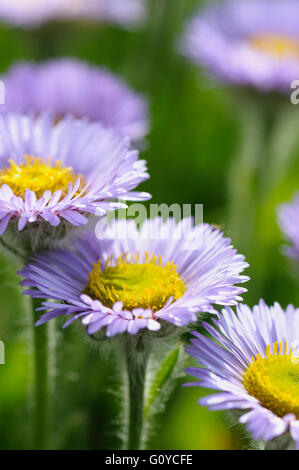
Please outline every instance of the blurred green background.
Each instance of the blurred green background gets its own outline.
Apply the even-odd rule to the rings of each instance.
[[[177,53],[177,42],[186,20],[201,3],[197,0],[149,0],[149,21],[141,32],[127,32],[108,25],[72,24],[49,25],[41,30],[27,31],[0,25],[1,56],[0,61],[0,74],[14,62],[20,60],[38,60],[48,57],[76,57],[107,67],[128,81],[131,86],[149,98],[152,126],[147,149],[142,153],[148,162],[151,179],[141,187],[153,194],[153,203],[204,204],[204,221],[221,225],[226,234],[234,238],[227,225],[227,175],[233,159],[238,151],[240,136],[239,120],[226,89],[208,79],[202,71],[193,66]],[[107,355],[100,355],[85,338],[84,333],[78,326],[73,326],[62,332],[57,321],[58,340],[56,348],[55,386],[52,392],[55,409],[53,419],[54,447],[60,449],[106,449],[117,448],[119,444],[113,437],[117,405],[113,390],[115,384],[113,360]],[[25,449],[30,447],[30,405],[28,401],[31,373],[30,362],[31,352],[28,347],[28,301],[21,296],[15,261],[0,256],[0,338],[6,345],[6,364],[0,366],[0,449]],[[252,266],[247,272],[259,288],[250,290],[251,283],[246,284],[249,291],[243,298],[252,306],[262,295],[269,304],[277,300],[285,307],[289,302],[299,306],[298,280],[289,262],[280,252],[283,241],[276,220],[277,204],[290,198],[298,188],[299,152],[296,148],[287,175],[259,208],[260,229],[255,234],[255,242],[263,252],[263,261]],[[242,447],[245,438],[232,428],[222,412],[211,412],[197,405],[198,398],[207,392],[198,388],[183,389],[179,385],[167,408],[161,429],[151,445],[152,449],[237,449]]]

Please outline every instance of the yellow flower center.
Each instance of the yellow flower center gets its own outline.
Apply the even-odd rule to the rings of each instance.
[[[154,256],[150,257],[146,252],[142,263],[140,260],[140,255],[139,253],[130,255],[126,254],[119,257],[114,264],[112,256],[108,258],[103,269],[101,261],[95,263],[93,269],[90,273],[89,278],[89,282],[84,292],[88,294],[91,298],[99,300],[106,306],[111,308],[116,301],[122,301],[124,309],[132,311],[135,308],[151,309],[155,312],[162,308],[172,296],[174,301],[183,296],[186,290],[185,284],[178,274],[176,266],[170,262],[163,266],[161,257]]]
[[[46,190],[50,190],[52,193],[60,189],[62,190],[62,195],[66,195],[69,183],[74,184],[80,176],[81,187],[82,188],[84,184],[84,180],[81,176],[75,174],[72,168],[63,166],[59,160],[56,160],[53,164],[49,159],[45,159],[37,157],[26,155],[24,163],[17,163],[12,160],[9,160],[10,167],[0,170],[0,185],[7,184],[11,188],[15,195],[23,197],[27,188],[28,189],[34,191],[39,199],[42,196]]]
[[[281,59],[299,59],[299,40],[293,39],[293,38],[281,35],[269,34],[263,34],[252,37],[250,40],[250,43],[253,48],[263,53],[266,53],[267,55]]]
[[[299,420],[299,356],[295,356],[292,352],[292,347],[288,353],[286,341],[283,355],[281,344],[277,342],[273,344],[273,354],[269,345],[267,346],[265,359],[258,355],[253,359],[243,377],[243,385],[250,395],[258,399],[261,405],[270,410],[278,416],[282,417],[290,413],[295,415]]]

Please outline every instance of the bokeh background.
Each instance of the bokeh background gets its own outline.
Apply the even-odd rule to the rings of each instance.
[[[231,92],[215,82],[177,53],[177,43],[186,21],[202,2],[198,0],[149,0],[149,18],[144,28],[137,32],[128,32],[113,26],[100,24],[52,24],[38,30],[26,30],[0,25],[0,74],[4,73],[11,64],[19,60],[39,60],[52,57],[76,57],[95,64],[104,65],[127,81],[132,87],[146,95],[149,101],[152,126],[143,155],[148,161],[151,178],[141,189],[151,192],[155,203],[204,204],[204,221],[220,225],[233,240],[234,236],[228,225],[228,198],[227,175],[239,148],[241,136],[238,114],[231,99]],[[56,368],[53,362],[54,386],[52,394],[54,404],[53,425],[54,447],[58,449],[114,449],[120,443],[112,437],[116,421],[117,400],[112,392],[115,386],[114,361],[107,355],[101,355],[85,338],[83,331],[75,325],[62,333],[59,322],[52,326],[59,331],[57,344],[53,345],[56,350]],[[0,338],[6,345],[6,364],[0,366],[0,449],[30,449],[30,405],[28,398],[31,377],[28,318],[28,301],[21,296],[16,262],[0,253]],[[298,276],[288,260],[280,253],[283,242],[276,218],[277,204],[290,199],[299,186],[299,146],[295,146],[287,175],[258,208],[259,229],[254,235],[258,253],[264,253],[261,262],[243,247],[243,252],[255,261],[247,272],[252,278],[244,298],[249,305],[254,305],[261,296],[270,304],[277,300],[285,307],[289,302],[299,306]],[[197,399],[206,392],[198,388],[182,389],[181,380],[167,408],[161,428],[151,444],[151,449],[238,449],[244,445],[246,437],[230,424],[222,412],[211,412],[197,405]],[[299,132],[299,110],[298,106],[298,136]]]

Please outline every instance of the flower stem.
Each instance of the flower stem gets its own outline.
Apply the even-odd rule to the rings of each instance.
[[[126,354],[126,360],[128,384],[128,393],[129,409],[128,418],[127,441],[127,450],[140,450],[141,438],[143,432],[144,420],[144,406],[145,384],[146,372],[148,360],[148,356],[146,352],[137,354],[127,349]]]
[[[232,236],[237,247],[242,251],[250,251],[253,238],[256,213],[256,206],[258,202],[258,198],[260,175],[260,170],[264,167],[263,163],[267,150],[269,134],[269,127],[258,107],[253,105],[242,110],[241,121],[241,145],[237,157],[234,161],[229,176],[229,182],[228,186],[229,194],[229,223]]]
[[[19,251],[13,247],[9,245],[4,241],[3,237],[0,237],[0,242],[1,244],[5,249],[6,250],[15,256],[19,259],[23,261],[23,260],[25,256],[21,251]]]
[[[296,141],[296,135],[294,121],[294,111],[279,101],[272,100],[263,101],[261,97],[249,100],[244,96],[243,105],[241,110],[241,144],[238,155],[233,164],[228,183],[229,196],[229,230],[235,245],[240,251],[244,253],[254,273],[247,272],[251,278],[250,296],[252,302],[256,302],[263,296],[266,283],[268,266],[267,261],[267,251],[269,247],[265,232],[265,216],[273,218],[274,214],[269,212],[271,198],[283,180],[289,169],[292,154]]]
[[[49,449],[50,443],[50,377],[49,338],[49,325],[47,324],[37,327],[34,326],[41,314],[35,310],[41,305],[42,299],[32,299],[33,315],[33,325],[34,367],[34,448],[40,450]]]
[[[32,360],[33,378],[33,385],[30,400],[30,408],[33,412],[33,449],[44,450],[49,448],[50,432],[49,430],[50,426],[50,344],[54,342],[50,340],[50,336],[49,332],[52,330],[52,326],[47,324],[37,327],[34,326],[40,316],[40,312],[35,311],[41,306],[43,299],[31,299],[30,329],[32,328],[30,335],[29,342]],[[14,256],[22,265],[27,264],[30,258],[30,253],[25,254],[16,249],[0,237],[0,243],[6,249],[9,254]],[[54,331],[52,335],[54,340]]]
[[[185,365],[185,353],[181,343],[178,344],[176,337],[160,341],[154,340],[150,335],[143,332],[136,337],[124,336],[121,352],[124,359],[125,367],[123,378],[124,387],[122,393],[122,417],[125,422],[123,440],[125,450],[138,450],[151,448],[151,440],[159,427],[163,413],[176,386],[178,378],[182,376]]]

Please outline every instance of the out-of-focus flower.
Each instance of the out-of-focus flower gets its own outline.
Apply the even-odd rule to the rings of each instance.
[[[285,312],[278,303],[269,309],[262,300],[252,311],[245,305],[238,306],[237,315],[228,307],[214,322],[214,326],[203,324],[206,329],[219,344],[195,331],[191,346],[187,348],[187,352],[196,359],[203,368],[190,367],[187,372],[201,380],[187,385],[203,387],[222,391],[221,393],[210,395],[200,400],[200,404],[212,410],[229,409],[238,409],[242,411],[240,422],[246,424],[254,439],[270,440],[289,432],[299,449],[299,310],[289,305]]]
[[[48,21],[56,17],[57,13],[57,9],[59,2],[58,0],[2,0],[0,3],[0,16],[1,20],[11,24],[32,26],[33,25],[38,25],[43,22]]]
[[[24,63],[19,63],[13,66],[2,79],[5,85],[5,99],[6,107],[12,111],[27,113],[39,114],[44,111],[51,111],[57,120],[68,114],[72,114],[78,118],[85,117],[93,121],[99,121],[105,126],[113,128],[135,140],[143,138],[148,131],[148,114],[147,103],[143,97],[135,93],[120,79],[104,69],[95,67],[73,59],[57,59],[40,64]]]
[[[212,304],[225,305],[235,305],[240,299],[240,295],[246,290],[236,285],[249,279],[239,274],[248,266],[243,257],[230,244],[230,239],[224,238],[222,232],[207,225],[193,226],[192,219],[183,219],[178,225],[171,219],[164,223],[160,218],[146,220],[139,232],[134,221],[116,221],[110,226],[106,235],[102,240],[97,239],[94,233],[89,232],[75,242],[73,250],[52,251],[36,257],[32,261],[19,275],[25,277],[21,284],[31,288],[23,293],[34,297],[56,299],[64,303],[43,302],[43,310],[48,310],[39,321],[39,325],[55,317],[70,315],[65,327],[77,319],[81,319],[83,324],[88,326],[88,333],[93,334],[105,327],[108,338],[126,332],[134,336],[141,329],[156,331],[163,325],[167,328],[167,323],[180,327],[196,321],[198,312],[216,312]]]
[[[299,259],[299,192],[291,202],[281,205],[278,211],[278,216],[279,224],[286,238],[291,244],[291,246],[286,246],[284,252],[289,256],[293,258]]]
[[[43,23],[48,21],[71,20],[85,20],[109,22],[132,27],[144,20],[146,13],[145,5],[143,0],[1,0],[0,5],[0,17],[3,21],[15,25],[29,27],[38,26]]]
[[[13,225],[14,230],[23,230],[27,224],[38,231],[45,226],[59,226],[62,220],[70,225],[79,226],[87,223],[87,214],[101,215],[118,207],[118,203],[112,202],[119,198],[137,200],[147,199],[149,194],[131,192],[138,184],[148,178],[145,161],[138,159],[138,152],[130,149],[129,139],[120,136],[96,123],[89,123],[71,118],[66,118],[55,125],[51,116],[46,113],[36,118],[10,113],[0,113],[0,235],[5,231],[9,223]]]
[[[299,78],[299,4],[297,0],[229,0],[220,4],[209,7],[204,11],[198,13],[191,21],[187,28],[181,48],[184,54],[192,59],[195,63],[205,66],[209,72],[220,80],[233,85],[249,86],[265,91],[277,90],[286,92],[290,90],[290,83]]]

